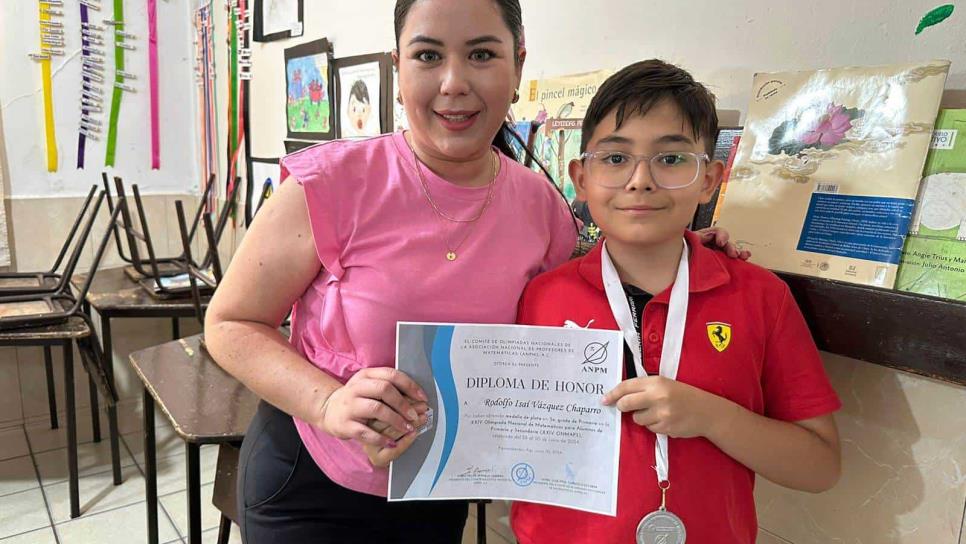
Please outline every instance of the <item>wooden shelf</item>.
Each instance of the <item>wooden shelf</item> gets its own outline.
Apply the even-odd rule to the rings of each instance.
[[[932,378],[966,386],[966,303],[780,272],[780,277],[788,283],[808,323],[816,343],[821,350],[926,376]]]

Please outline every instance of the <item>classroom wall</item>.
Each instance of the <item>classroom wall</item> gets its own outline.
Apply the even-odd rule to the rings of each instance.
[[[754,72],[792,70],[845,65],[868,65],[941,58],[953,61],[945,104],[966,108],[966,3],[956,2],[958,10],[948,21],[917,36],[913,34],[920,17],[938,4],[930,0],[896,1],[873,0],[793,2],[771,2],[764,0],[661,2],[633,0],[527,0],[523,2],[528,51],[524,80],[619,66],[644,58],[660,57],[686,67],[717,94],[723,122],[743,122]],[[823,354],[828,372],[845,405],[836,418],[842,431],[844,475],[840,485],[828,494],[816,495],[787,491],[759,478],[757,497],[762,532],[759,541],[766,544],[886,543],[927,542],[946,544],[966,544],[963,515],[966,496],[966,389],[832,354]],[[253,155],[273,158],[284,154],[285,127],[283,49],[323,36],[332,42],[336,57],[386,51],[393,47],[392,2],[369,0],[344,1],[307,0],[304,37],[254,46],[252,97]]]
[[[524,79],[620,66],[637,59],[658,56],[680,64],[711,85],[719,98],[719,106],[737,122],[743,118],[753,72],[945,58],[953,61],[947,104],[965,100],[966,88],[966,6],[961,1],[953,18],[915,38],[913,30],[920,16],[937,4],[920,0],[907,1],[857,0],[850,2],[823,0],[798,4],[760,0],[664,2],[631,0],[523,0],[529,53]],[[966,544],[963,514],[966,496],[966,392],[964,388],[830,354],[823,355],[830,377],[845,404],[837,419],[842,431],[844,476],[836,490],[820,495],[791,492],[759,479],[757,495],[763,543],[912,543]],[[382,51],[392,48],[392,3],[387,0],[306,0],[305,37],[254,46],[252,97],[253,155],[273,158],[285,153],[283,49],[321,36],[331,39],[338,57]],[[23,226],[46,222],[52,232],[60,229],[79,204],[78,198],[19,199],[17,177],[48,191],[57,182],[42,172],[42,150],[10,157],[13,237],[17,260],[24,265],[41,265],[60,243]],[[47,416],[40,349],[0,350],[0,427],[26,422],[39,429]],[[167,340],[169,332],[166,320],[126,321],[115,325],[116,361],[123,398],[122,420],[138,422],[137,381],[125,371],[127,352]],[[19,11],[35,5],[29,2],[1,2],[0,13],[0,63],[8,58],[13,36],[23,37],[20,20],[35,20]],[[191,77],[191,32],[177,30],[188,57],[174,77]],[[148,213],[160,217],[173,206],[173,196],[151,196]],[[35,126],[40,117],[21,114],[14,120],[4,115],[10,144],[10,127]],[[0,107],[8,103],[9,72],[0,64]],[[216,46],[223,52],[225,25],[218,0]],[[184,130],[195,125],[194,111],[170,125]],[[77,403],[86,404],[86,385],[78,368]],[[166,11],[179,9],[190,2],[160,2]],[[219,113],[220,149],[224,143],[223,111]],[[30,93],[39,87],[39,76],[28,77]],[[14,163],[36,163],[25,174]],[[171,117],[189,109],[183,105],[169,110]],[[232,246],[241,238],[241,230],[232,232]],[[19,99],[15,105],[38,101],[36,97]],[[158,229],[170,232],[171,226],[160,220]],[[194,155],[185,155],[184,163],[196,164]],[[491,519],[498,531],[507,534],[497,519]],[[166,243],[174,250],[177,239],[169,236]],[[190,14],[184,14],[185,29],[190,29]],[[191,192],[195,186],[184,184],[181,192]],[[90,426],[80,423],[82,439]],[[218,81],[225,80],[221,61]],[[75,127],[70,122],[61,137]]]
[[[38,3],[29,1],[2,1],[0,7],[0,106],[7,132],[5,149],[9,165],[10,199],[83,196],[105,167],[105,148],[112,86],[109,77],[104,86],[105,111],[97,117],[104,123],[100,142],[87,141],[86,169],[76,169],[81,65],[78,3],[66,2],[62,8],[66,42],[65,55],[52,61],[54,106],[59,160],[58,172],[47,173],[40,65],[26,55],[39,50]],[[192,68],[194,49],[190,8],[186,2],[158,2],[159,66],[161,129],[161,169],[151,171],[146,2],[127,0],[125,4],[125,30],[139,37],[130,41],[138,50],[125,52],[126,71],[137,75],[137,79],[128,83],[136,88],[136,94],[124,93],[119,117],[116,167],[108,170],[140,185],[145,194],[177,194],[195,192],[198,186],[196,119],[193,97],[195,90]],[[101,11],[91,11],[91,21],[97,23],[113,16],[112,2],[104,2]],[[105,74],[111,74],[114,65],[112,39],[105,35]]]
[[[736,123],[746,110],[753,73],[761,71],[793,70],[857,64],[865,65],[942,58],[954,61],[947,87],[961,92],[955,98],[966,104],[966,15],[959,12],[942,24],[915,37],[914,30],[920,17],[938,4],[930,0],[856,0],[852,1],[820,0],[798,3],[761,0],[664,2],[632,0],[524,0],[523,4],[528,54],[523,80],[623,66],[640,59],[659,57],[681,65],[710,86],[719,98],[719,109],[733,112],[723,117]],[[392,3],[387,0],[357,0],[352,2],[313,0],[306,2],[305,37],[255,45],[252,124],[259,129],[253,133],[253,155],[273,158],[284,153],[285,128],[283,49],[320,37],[328,37],[337,57],[391,50],[394,46]]]

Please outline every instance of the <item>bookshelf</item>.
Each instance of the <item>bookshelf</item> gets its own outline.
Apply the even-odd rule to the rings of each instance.
[[[778,273],[780,277],[788,284],[803,313],[818,347],[824,351],[961,385],[966,385],[966,303],[794,274]]]

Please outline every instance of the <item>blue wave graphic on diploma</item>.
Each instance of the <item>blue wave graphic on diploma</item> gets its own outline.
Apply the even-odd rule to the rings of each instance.
[[[440,393],[440,399],[445,415],[445,424],[444,443],[439,465],[431,487],[431,492],[437,483],[447,463],[455,443],[459,418],[459,405],[450,357],[450,352],[454,330],[453,326],[439,326],[433,341],[432,352],[430,357],[433,376]]]

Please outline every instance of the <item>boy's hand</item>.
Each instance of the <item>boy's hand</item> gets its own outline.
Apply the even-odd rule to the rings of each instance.
[[[724,252],[731,258],[738,258],[742,260],[747,260],[751,257],[751,252],[747,250],[739,250],[733,243],[729,242],[730,236],[726,230],[716,227],[712,227],[696,231],[704,245],[710,248],[720,250]]]
[[[735,406],[722,398],[692,386],[659,376],[651,376],[626,380],[604,396],[604,405],[615,405],[622,412],[633,412],[633,418],[636,423],[645,427],[652,432],[667,435],[674,438],[708,437],[715,425],[719,425],[734,412],[728,408]]]

